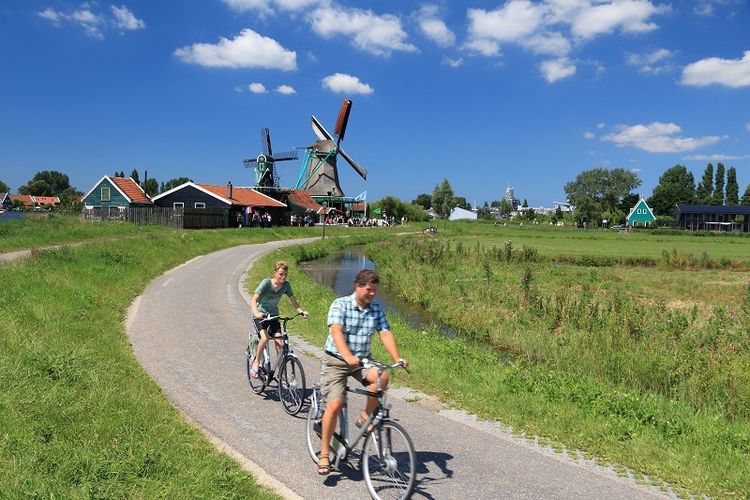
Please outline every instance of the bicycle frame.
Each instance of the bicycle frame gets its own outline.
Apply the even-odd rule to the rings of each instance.
[[[268,377],[267,383],[275,380],[275,371],[274,366],[277,367],[284,361],[287,356],[297,357],[289,341],[289,337],[286,325],[288,321],[302,314],[301,313],[289,318],[284,318],[277,316],[265,318],[262,322],[269,322],[278,318],[281,322],[281,330],[280,334],[269,338],[264,348],[265,360],[269,366],[262,366],[264,374]],[[282,345],[278,352],[275,363],[272,363],[271,344],[275,342],[281,338]],[[259,333],[256,328],[256,332],[259,336]],[[261,367],[259,363],[259,370]]]

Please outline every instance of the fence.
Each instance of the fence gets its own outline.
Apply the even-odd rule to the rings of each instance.
[[[114,220],[119,220],[131,222],[138,224],[155,224],[169,226],[181,229],[184,227],[184,218],[183,209],[179,208],[150,206],[140,206],[136,207],[102,207],[84,208],[82,212],[83,219],[89,221]]]

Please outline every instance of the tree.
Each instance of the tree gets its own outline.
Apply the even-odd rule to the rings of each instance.
[[[509,217],[513,210],[512,204],[507,198],[503,198],[503,199],[499,201],[499,211],[502,217]]]
[[[137,170],[135,169],[133,169],[130,175],[130,179],[131,177],[136,183],[140,184],[139,176]]]
[[[528,203],[525,197],[522,204],[522,207],[526,208],[527,206],[528,208]]]
[[[436,185],[433,191],[431,202],[432,207],[434,210],[436,215],[441,218],[448,218],[453,208],[454,192],[447,179],[444,179],[440,185]]]
[[[465,198],[466,197],[458,197],[454,196],[452,206],[451,208],[458,206],[467,210],[471,210],[471,206],[470,206]]]
[[[612,213],[616,210],[622,200],[641,184],[641,180],[636,173],[620,168],[609,170],[602,167],[581,172],[574,181],[567,183],[564,188],[570,203],[576,206],[578,218],[585,217],[589,223],[600,219],[601,212],[606,210]]]
[[[0,181],[0,193],[7,193],[11,191],[9,186],[2,181]]]
[[[400,221],[401,217],[405,216],[411,221],[427,220],[427,216],[420,205],[412,204],[407,203],[397,198],[391,196],[387,196],[382,199],[374,202],[370,205],[373,209],[380,208],[382,213],[388,216],[392,216],[398,221]]]
[[[712,196],[714,205],[724,205],[725,197],[724,189],[725,183],[725,166],[721,163],[717,164],[716,172],[713,195]]]
[[[165,192],[188,182],[193,182],[192,179],[185,177],[181,177],[168,180],[166,183],[162,183],[162,188],[161,186],[160,192]]]
[[[713,165],[709,162],[705,170],[701,180],[696,189],[696,200],[698,204],[707,205],[712,204],[713,199]]]
[[[726,198],[726,204],[732,206],[738,205],[739,199],[739,186],[737,182],[736,173],[735,167],[730,167],[727,171]]]
[[[142,188],[147,195],[151,197],[156,196],[159,192],[159,184],[157,180],[153,178],[149,178],[144,181]]]
[[[499,208],[501,204],[501,201],[499,200],[494,200],[490,203],[490,207],[497,208]]]
[[[81,199],[83,194],[72,187],[65,190],[58,195],[60,202],[60,209],[66,212],[73,213],[80,213],[83,206]]]
[[[60,172],[54,171],[40,171],[25,185],[19,187],[19,193],[35,196],[57,196],[65,190],[71,187],[68,176]]]
[[[740,205],[746,206],[750,206],[750,184],[748,184],[741,200],[740,201]]]
[[[432,196],[426,193],[422,193],[417,195],[416,199],[412,201],[412,205],[413,204],[421,206],[426,210],[430,208],[432,203]]]
[[[487,219],[491,220],[495,218],[494,217],[491,212],[489,207],[488,206],[484,206],[479,208],[478,207],[477,214],[478,219]]]
[[[654,211],[655,215],[672,215],[676,204],[691,204],[695,203],[695,186],[693,174],[684,166],[678,164],[664,172],[660,177],[658,185],[654,189],[652,195],[647,201],[650,208]]]

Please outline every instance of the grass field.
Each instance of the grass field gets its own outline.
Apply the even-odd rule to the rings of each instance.
[[[420,234],[393,238],[394,231],[327,228],[327,236],[358,235],[282,250],[259,261],[247,278],[252,287],[267,274],[273,260],[306,261],[346,245],[369,242],[368,253],[377,262],[385,286],[428,309],[436,318],[463,331],[459,338],[445,338],[434,328],[416,332],[401,318],[391,318],[403,353],[412,361],[412,374],[396,374],[397,380],[486,418],[495,419],[557,447],[582,450],[598,459],[671,483],[679,491],[731,498],[747,496],[750,486],[750,345],[750,276],[746,266],[750,239],[595,232],[440,223],[436,239]],[[129,303],[154,277],[195,256],[237,244],[320,234],[320,228],[301,229],[186,231],[113,224],[81,225],[65,218],[13,228],[0,236],[0,250],[22,248],[32,233],[35,247],[84,239],[88,245],[53,251],[37,251],[28,259],[0,266],[4,297],[0,305],[0,476],[3,494],[11,497],[253,497],[273,497],[228,458],[220,454],[172,408],[132,355],[122,324]],[[321,346],[326,336],[325,315],[333,295],[293,266],[291,274],[295,292],[314,318],[299,325],[305,337]],[[66,235],[66,223],[76,238]]]
[[[377,242],[368,246],[368,256],[377,262],[384,285],[407,301],[423,305],[438,320],[463,333],[459,338],[446,338],[435,329],[416,331],[400,318],[393,318],[401,350],[414,367],[405,383],[486,418],[495,419],[560,448],[583,450],[603,461],[670,483],[678,491],[732,498],[746,496],[750,488],[750,274],[741,267],[683,269],[656,252],[648,266],[604,264],[595,257],[611,255],[622,244],[619,235],[599,232],[602,240],[576,239],[568,232],[531,231],[517,228],[505,231],[471,224],[441,225],[438,238],[419,236]],[[333,293],[311,282],[303,273],[292,270],[295,292],[311,310],[324,312],[300,327],[308,340],[322,344],[325,337],[325,313]],[[334,241],[280,251],[259,264],[248,279],[254,285],[274,259],[305,260],[350,243]],[[582,255],[591,257],[596,266],[562,264],[555,258],[564,255],[553,251],[533,252],[514,246],[521,231],[528,241],[545,241],[545,248],[557,249],[556,238],[560,238]],[[706,240],[717,255],[723,242],[737,246],[730,238],[662,237],[660,243],[688,248],[701,255]],[[514,244],[507,262],[505,242],[512,237]],[[729,260],[742,260],[739,252],[724,252]]]

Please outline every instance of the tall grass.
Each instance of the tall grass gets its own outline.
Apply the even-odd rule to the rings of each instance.
[[[512,277],[494,292],[487,282],[498,279],[498,264],[475,257],[475,247],[458,256],[446,245],[426,244],[410,239],[399,242],[385,241],[368,250],[368,257],[376,259],[383,287],[400,290],[403,297],[411,297],[434,312],[436,319],[462,318],[452,326],[463,329],[464,335],[456,338],[442,336],[438,328],[415,330],[404,318],[390,317],[402,354],[410,360],[411,374],[396,373],[397,380],[486,418],[497,419],[524,435],[540,435],[543,442],[580,450],[607,462],[628,466],[637,475],[646,474],[653,480],[667,480],[681,494],[704,493],[719,497],[745,496],[750,489],[750,421],[740,415],[732,416],[718,404],[708,404],[699,412],[688,401],[661,392],[629,386],[628,376],[615,380],[568,367],[575,347],[582,363],[594,364],[602,347],[583,345],[583,341],[594,342],[599,334],[592,329],[603,318],[589,319],[585,305],[597,300],[601,270],[579,270],[587,285],[572,294],[582,297],[553,303],[556,316],[547,319],[546,328],[558,323],[557,331],[545,330],[546,341],[536,341],[530,329],[539,324],[532,316],[541,312],[546,277],[542,277],[532,261],[513,268]],[[289,272],[297,296],[313,314],[311,320],[294,326],[307,340],[322,346],[327,335],[326,314],[334,293],[314,283],[295,266]],[[330,252],[347,243],[333,241],[309,251],[299,248],[280,250],[257,263],[247,281],[252,287],[267,274],[274,259],[296,260]],[[482,330],[476,321],[500,315],[516,323],[501,324],[510,331],[505,345],[497,333],[501,326]],[[568,338],[575,328],[567,324],[574,314],[586,333],[574,341]],[[557,345],[569,354],[544,355],[541,347]],[[639,346],[632,337],[619,343],[619,352]],[[649,357],[636,371],[637,360],[631,366],[637,374],[653,366]],[[375,357],[388,358],[378,342],[372,342]],[[414,264],[415,252],[429,255],[425,262]],[[503,295],[514,295],[512,308],[498,298]],[[642,324],[636,330],[645,335],[648,325]],[[743,285],[742,292],[750,294],[750,285]],[[629,363],[622,361],[619,366],[626,371]]]

